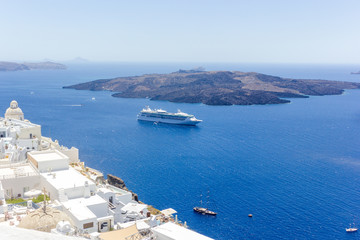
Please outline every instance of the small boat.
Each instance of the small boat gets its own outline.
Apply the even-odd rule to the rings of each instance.
[[[352,227],[351,226],[348,228],[346,228],[346,232],[355,232],[359,229],[358,228]]]
[[[198,213],[205,215],[209,215],[216,216],[217,214],[216,212],[208,210],[207,208],[199,207],[194,207],[193,210]]]

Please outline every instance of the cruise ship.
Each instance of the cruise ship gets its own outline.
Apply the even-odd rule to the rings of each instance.
[[[194,115],[189,115],[191,114],[183,113],[179,109],[177,113],[169,113],[164,110],[160,109],[155,109],[153,110],[147,106],[147,107],[142,110],[138,115],[137,118],[138,120],[155,122],[158,123],[165,123],[172,124],[185,125],[189,125],[194,126],[199,123],[203,121],[202,120],[196,119]]]

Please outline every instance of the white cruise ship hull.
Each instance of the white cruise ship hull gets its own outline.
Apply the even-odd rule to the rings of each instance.
[[[161,123],[173,124],[180,125],[185,125],[194,126],[202,121],[203,120],[192,120],[189,118],[187,118],[183,120],[170,119],[162,118],[157,118],[148,116],[144,116],[138,115],[138,117],[137,119],[141,121],[145,121]]]

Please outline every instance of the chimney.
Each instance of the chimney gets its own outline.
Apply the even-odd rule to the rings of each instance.
[[[89,181],[85,181],[85,186],[84,184],[85,187],[84,192],[84,196],[85,198],[89,198],[90,196],[90,188],[88,182]]]

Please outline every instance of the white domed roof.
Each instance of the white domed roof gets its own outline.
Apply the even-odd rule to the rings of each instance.
[[[18,105],[17,101],[13,100],[12,102],[11,100],[10,107],[6,110],[5,114],[5,118],[11,118],[20,120],[24,120],[24,115],[22,111],[18,106]]]
[[[11,100],[10,107],[11,109],[15,109],[18,108],[18,104],[17,101],[13,100],[12,102]]]

